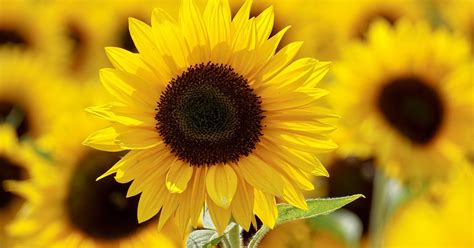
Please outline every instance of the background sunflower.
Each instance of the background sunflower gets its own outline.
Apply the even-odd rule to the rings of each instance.
[[[361,143],[372,144],[374,152],[380,159],[380,164],[386,168],[387,173],[407,179],[425,176],[446,174],[450,170],[449,165],[459,163],[459,159],[465,160],[463,147],[471,147],[473,134],[472,130],[474,103],[472,96],[473,85],[468,76],[470,52],[466,40],[442,30],[434,32],[424,23],[414,24],[407,21],[401,21],[392,29],[387,22],[378,22],[369,30],[367,43],[360,42],[348,47],[343,59],[334,69],[337,83],[333,88],[334,94],[332,98],[334,106],[340,110],[343,117],[341,124],[357,128],[353,131],[363,135]],[[423,49],[419,49],[419,44],[424,44]],[[390,51],[397,51],[396,55]]]
[[[47,70],[47,68],[38,57],[33,57],[11,50],[1,50],[0,53],[0,123],[7,122],[16,127],[18,137],[26,136],[35,139],[45,135],[53,124],[55,119],[55,115],[61,112],[65,107],[64,95],[61,94],[63,81],[54,70]]]

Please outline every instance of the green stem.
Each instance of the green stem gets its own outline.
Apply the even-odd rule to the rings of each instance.
[[[239,225],[235,225],[231,230],[230,229],[227,235],[228,237],[228,242],[231,248],[239,248],[241,247],[241,243],[240,230]]]
[[[248,248],[257,248],[259,244],[262,240],[264,237],[270,230],[267,226],[263,225],[262,226],[255,234],[252,238],[249,243]]]
[[[388,200],[386,192],[387,180],[381,170],[377,168],[374,180],[373,198],[371,208],[369,235],[370,240],[371,248],[378,248],[382,247],[383,237],[383,232],[387,214]]]

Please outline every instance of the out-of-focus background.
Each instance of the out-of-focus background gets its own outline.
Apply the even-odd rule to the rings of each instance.
[[[474,185],[473,172],[474,152],[472,131],[474,91],[473,86],[474,2],[469,0],[292,0],[268,1],[254,0],[251,15],[255,16],[272,5],[275,11],[274,34],[291,24],[279,48],[294,41],[305,41],[298,55],[332,62],[334,67],[319,86],[335,92],[326,102],[342,115],[334,138],[341,148],[320,158],[331,177],[314,179],[315,191],[308,192],[307,197],[333,197],[362,193],[365,197],[332,214],[308,220],[291,222],[277,227],[268,234],[260,245],[265,247],[474,247]],[[98,69],[112,66],[105,55],[104,47],[120,47],[133,52],[137,52],[128,30],[128,18],[133,17],[150,24],[150,14],[157,6],[177,17],[180,1],[164,0],[0,0],[0,247],[34,247],[27,245],[44,242],[61,247],[181,247],[185,245],[176,234],[175,227],[171,224],[158,234],[153,220],[136,225],[137,197],[126,199],[127,185],[116,184],[112,177],[96,183],[94,179],[111,166],[124,154],[99,152],[82,146],[82,142],[89,134],[108,125],[85,112],[86,107],[106,104],[111,100],[100,84]],[[447,141],[433,147],[417,134],[385,130],[398,129],[405,124],[394,121],[400,115],[381,113],[393,121],[379,130],[377,124],[367,128],[350,118],[378,118],[361,99],[369,98],[379,84],[369,80],[396,80],[389,76],[394,70],[430,80],[441,97],[441,113],[451,123],[438,135],[436,125],[429,135]],[[437,108],[438,101],[425,101],[428,93],[415,94],[415,99],[428,104],[417,116]],[[229,2],[234,13],[240,8],[242,1],[233,0]],[[450,108],[460,101],[460,108]],[[202,7],[206,0],[197,0]],[[396,98],[405,96],[397,91]],[[454,86],[450,88],[439,85],[446,84]]]

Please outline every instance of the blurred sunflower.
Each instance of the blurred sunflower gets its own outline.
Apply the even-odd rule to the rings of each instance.
[[[32,58],[16,51],[2,50],[0,52],[0,123],[7,122],[14,126],[16,129],[18,137],[27,136],[31,138],[37,138],[46,133],[54,121],[56,114],[64,107],[63,100],[65,98],[58,94],[61,87],[61,81],[50,69],[45,67],[41,60]]]
[[[107,43],[107,30],[112,25],[107,11],[103,11],[103,3],[93,1],[73,0],[63,0],[61,1],[50,1],[45,3],[44,9],[45,14],[52,16],[56,16],[56,22],[52,24],[59,27],[64,37],[66,37],[69,44],[68,60],[67,65],[64,69],[65,74],[77,79],[83,80],[95,75],[98,69],[108,64],[106,57],[103,53],[103,48]]]
[[[14,48],[23,52],[38,56],[44,61],[55,62],[58,66],[65,54],[66,47],[63,45],[67,43],[60,34],[60,27],[51,24],[56,23],[54,15],[45,14],[45,9],[43,4],[26,0],[10,0],[1,2],[0,15],[0,49],[9,48]]]
[[[450,161],[458,161],[463,159],[462,150],[473,145],[474,98],[472,97],[473,85],[470,77],[471,65],[467,65],[469,58],[469,47],[466,41],[443,30],[433,31],[424,23],[414,24],[407,21],[400,21],[394,29],[386,22],[376,22],[369,31],[367,43],[355,43],[347,48],[341,62],[336,66],[334,71],[338,84],[334,86],[334,93],[331,98],[332,104],[342,112],[341,124],[351,128],[361,138],[360,143],[365,143],[371,146],[380,163],[390,175],[407,179],[413,177],[427,177],[445,174],[449,169]]]
[[[43,175],[22,182],[9,184],[10,190],[25,197],[27,201],[24,205],[23,209],[8,227],[9,234],[17,240],[17,244],[32,247],[165,247],[176,247],[175,243],[163,233],[156,233],[156,227],[149,222],[138,224],[136,217],[138,202],[138,197],[126,198],[127,185],[117,184],[111,177],[96,183],[95,179],[120,158],[121,154],[89,151],[85,151],[76,164],[65,164],[60,161],[56,164],[50,166]]]
[[[5,226],[11,221],[23,202],[20,198],[7,191],[4,184],[6,180],[22,180],[28,178],[27,168],[31,165],[32,161],[35,161],[34,154],[31,150],[19,145],[14,129],[8,125],[2,123],[0,126],[0,246],[8,246],[12,242],[8,237],[4,231]]]
[[[474,230],[473,226],[474,214],[474,193],[473,189],[474,181],[474,171],[472,165],[467,166],[461,166],[447,182],[441,182],[436,184],[429,193],[408,203],[397,212],[386,226],[384,247],[390,248],[401,247],[432,247],[434,248],[441,247],[473,248],[474,244]]]
[[[36,166],[31,169],[43,169],[43,173],[23,182],[12,182],[8,185],[10,190],[24,197],[27,201],[18,216],[8,227],[9,234],[17,240],[18,244],[27,247],[131,247],[177,247],[181,244],[173,233],[173,226],[168,224],[163,233],[156,233],[156,227],[150,222],[138,224],[136,215],[138,203],[138,197],[126,198],[128,185],[117,184],[111,177],[96,183],[96,179],[118,160],[124,154],[101,152],[82,146],[81,142],[91,130],[104,126],[102,121],[90,118],[83,110],[83,103],[89,102],[101,102],[106,99],[101,90],[91,84],[86,84],[85,87],[75,88],[74,93],[69,92],[72,99],[76,104],[70,105],[71,109],[58,119],[58,123],[49,134],[47,138],[42,139],[40,143],[51,142],[51,146],[46,146],[45,150],[52,152],[53,163],[45,168]]]
[[[366,34],[371,23],[378,19],[386,20],[388,23],[393,24],[402,17],[412,20],[422,20],[426,15],[423,9],[423,3],[416,0],[369,0],[359,1],[355,4],[345,0],[319,0],[311,2],[311,5],[306,8],[299,8],[291,7],[292,5],[305,6],[306,1],[296,0],[298,1],[281,1],[288,6],[286,9],[295,10],[293,15],[296,23],[302,26],[293,33],[295,39],[307,40],[311,41],[303,49],[301,53],[305,55],[312,54],[316,54],[324,59],[332,59],[339,58],[340,50],[348,42],[355,40],[366,39]]]
[[[135,19],[130,19],[130,32],[139,52],[138,56],[119,48],[108,48],[107,53],[116,69],[104,69],[100,72],[103,85],[119,102],[94,109],[98,116],[113,122],[112,126],[93,133],[84,143],[92,147],[103,150],[128,149],[132,150],[100,178],[116,173],[115,180],[124,183],[134,180],[128,192],[129,197],[141,193],[138,214],[139,222],[145,221],[159,213],[159,229],[174,215],[182,234],[197,224],[204,202],[209,209],[211,217],[219,233],[223,232],[231,217],[245,229],[249,229],[254,213],[269,227],[274,227],[277,216],[275,196],[280,197],[291,204],[303,209],[307,207],[301,191],[315,189],[308,178],[310,174],[327,176],[327,172],[313,154],[330,151],[337,146],[326,136],[334,129],[324,121],[335,116],[330,111],[314,104],[328,92],[314,87],[328,70],[328,63],[309,58],[292,61],[302,42],[292,43],[275,53],[276,48],[287,27],[269,39],[273,23],[273,11],[270,7],[257,17],[248,19],[252,1],[246,1],[232,20],[228,1],[210,0],[202,14],[193,1],[182,1],[178,23],[160,8],[153,11],[151,27]]]

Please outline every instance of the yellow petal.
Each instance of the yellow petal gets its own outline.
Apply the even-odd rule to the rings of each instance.
[[[166,12],[160,9],[155,9],[152,17],[153,27],[153,31],[156,38],[156,42],[164,60],[157,62],[155,62],[156,66],[167,66],[170,70],[172,77],[179,74],[188,66],[189,50],[184,37],[180,26],[178,26]]]
[[[193,167],[179,160],[176,160],[171,166],[169,171],[166,177],[166,186],[168,190],[172,193],[181,193],[185,190],[186,190],[188,183],[191,178],[193,174]]]
[[[269,194],[268,194],[256,189],[254,189],[254,211],[258,217],[262,220],[263,224],[267,225],[269,228],[273,228],[275,225],[277,217],[278,217],[278,213],[276,205],[275,197]]]
[[[137,214],[138,222],[142,223],[148,220],[157,214],[163,205],[165,197],[168,192],[165,187],[156,187],[156,185],[163,185],[165,182],[164,176],[159,173],[155,173],[151,172],[153,173],[149,176],[149,183],[147,188],[141,193],[137,210]]]
[[[179,195],[175,194],[172,194],[168,193],[165,198],[163,207],[161,210],[158,223],[158,232],[160,232],[163,227],[171,216],[175,211],[179,204]]]
[[[307,204],[305,200],[304,195],[297,189],[294,186],[290,181],[283,177],[285,186],[282,198],[290,204],[304,210],[308,210]]]
[[[204,204],[205,196],[206,191],[204,186],[206,178],[207,172],[207,168],[205,165],[204,168],[198,168],[194,174],[194,178],[192,180],[192,188],[188,189],[191,195],[190,197],[191,203],[190,201],[189,207],[191,214],[191,221],[194,227],[197,227]]]
[[[227,209],[232,201],[234,195],[237,188],[237,177],[234,171],[230,165],[216,165],[210,167],[207,174],[206,179],[206,184],[207,192],[210,198],[214,201],[217,206]]]
[[[231,28],[230,25],[231,21],[230,12],[228,1],[216,0],[212,0],[207,3],[204,13],[204,21],[205,21],[209,37],[209,41],[212,51],[210,60],[219,63],[227,63],[231,53],[230,44],[229,46]]]
[[[236,30],[240,30],[244,24],[248,21],[252,4],[253,1],[251,0],[246,0],[242,6],[234,17],[232,21],[232,26],[233,32],[236,32]]]
[[[259,78],[264,82],[271,78],[276,74],[289,63],[293,60],[302,45],[302,42],[293,42],[284,47],[279,51],[277,53],[264,67],[259,74]]]
[[[159,54],[154,37],[153,36],[152,28],[145,23],[139,20],[129,17],[129,27],[130,35],[137,49],[140,53],[141,58],[142,58],[150,64],[152,65],[156,65],[156,62],[159,61]]]
[[[254,195],[253,188],[245,182],[243,178],[239,177],[238,188],[234,197],[230,208],[232,212],[232,216],[235,218],[236,222],[240,225],[246,230],[248,231],[252,220],[253,214]]]
[[[257,16],[256,20],[257,34],[258,32],[257,39],[257,46],[259,46],[263,44],[269,37],[273,28],[274,18],[274,13],[273,6],[271,6],[265,10],[260,14]]]
[[[209,42],[208,35],[204,21],[200,12],[193,0],[182,0],[181,7],[179,13],[179,19],[181,26],[182,33],[189,47],[193,49],[191,55],[193,58],[194,63],[200,63],[205,62],[204,60],[209,57]]]
[[[265,192],[270,193],[274,195],[279,196],[283,193],[283,182],[280,174],[274,169],[269,165],[257,158],[253,156],[248,157],[243,159],[239,164],[238,168],[243,177],[248,183],[256,188]]]
[[[228,224],[230,219],[231,213],[230,209],[227,209],[221,208],[214,204],[214,202],[210,199],[208,199],[207,202],[211,218],[212,219],[217,231],[219,235],[223,234]]]
[[[149,156],[143,156],[137,159],[134,165],[130,165],[126,164],[126,167],[122,167],[125,169],[131,174],[133,173],[133,181],[129,188],[127,192],[127,197],[129,197],[137,195],[151,185],[164,185],[165,177],[168,172],[171,165],[175,158],[173,154],[169,153],[166,148],[161,151],[157,148],[153,148],[148,151],[153,155]],[[151,178],[153,177],[158,177],[160,180],[163,179],[163,184],[158,184],[157,180]],[[118,181],[126,180],[124,176]],[[135,150],[130,152],[141,151],[142,150]],[[165,188],[164,186],[159,188]]]
[[[143,62],[138,55],[124,49],[116,47],[105,47],[106,54],[113,66],[119,70],[127,72],[133,74],[138,75],[145,80],[152,82],[159,82],[158,78]]]
[[[104,105],[96,106],[86,108],[85,111],[96,116],[97,117],[108,121],[114,123],[118,123],[123,125],[142,126],[155,126],[156,122],[152,116],[144,114],[138,113],[121,113],[117,111],[117,107],[112,104],[108,104]]]
[[[163,143],[157,131],[153,129],[151,130],[147,128],[142,128],[122,127],[117,125],[116,128],[118,135],[116,138],[116,143],[124,149],[146,149],[151,148]]]
[[[119,134],[117,133],[116,129],[112,127],[108,127],[97,131],[93,133],[83,141],[83,144],[90,147],[100,150],[112,152],[120,151],[125,150],[117,144],[116,145],[116,140]]]
[[[113,95],[122,102],[130,106],[137,106],[146,110],[154,110],[161,91],[160,84],[151,84],[132,74],[114,69],[107,68],[100,70],[100,77],[102,83],[109,93]]]

